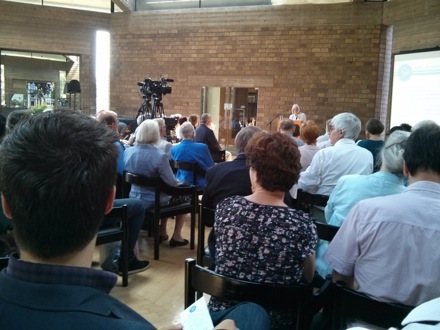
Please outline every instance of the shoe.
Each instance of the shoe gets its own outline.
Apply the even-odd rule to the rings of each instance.
[[[185,239],[181,242],[182,241],[176,241],[178,240],[171,239],[169,245],[170,243],[170,247],[175,248],[173,247],[184,246],[190,243],[189,242],[189,241]]]
[[[169,236],[167,235],[160,235],[159,240],[160,244],[161,243],[164,241],[168,240]]]
[[[150,267],[150,265],[149,261],[143,261],[139,260],[135,257],[128,261],[128,275],[134,274],[137,273],[144,271]],[[122,262],[119,262],[118,276],[123,274],[122,269]]]

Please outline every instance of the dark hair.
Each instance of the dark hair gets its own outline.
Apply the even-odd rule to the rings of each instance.
[[[427,125],[429,126],[423,126],[412,132],[407,141],[404,156],[405,163],[411,175],[414,176],[420,171],[431,171],[440,174],[440,126]]]
[[[199,116],[196,114],[191,114],[188,118],[188,120],[195,128],[198,123],[199,121]]]
[[[298,124],[294,123],[293,126],[293,131],[292,135],[295,137],[301,136],[300,135],[300,126]]]
[[[300,159],[300,153],[296,144],[293,139],[285,134],[279,133],[275,133],[271,134],[266,132],[262,132],[254,135],[252,139],[248,142],[245,152],[248,165],[256,171],[257,175],[257,179],[261,187],[269,191],[280,191],[287,192],[298,180],[301,168]]]
[[[108,128],[87,116],[74,111],[63,110],[36,114],[28,120],[17,125],[11,133],[6,136],[0,149],[0,188],[13,217],[14,234],[20,249],[28,251],[39,258],[48,259],[66,255],[83,249],[94,237],[102,220],[109,197],[112,192],[116,177],[117,149],[113,144],[113,134]]]
[[[305,143],[311,145],[309,144],[315,143],[319,135],[319,129],[315,122],[311,120],[307,120],[306,122],[301,125],[300,132],[301,138]]]
[[[179,125],[181,125],[185,122],[187,121],[187,117],[183,116],[182,118],[181,116],[178,120]]]
[[[402,130],[406,131],[411,132],[412,128],[412,126],[406,123],[403,123],[399,126],[403,129]]]
[[[371,118],[373,119],[368,120],[366,124],[366,131],[374,135],[378,135],[383,133],[384,129],[384,127],[383,123],[379,120],[375,118]]]

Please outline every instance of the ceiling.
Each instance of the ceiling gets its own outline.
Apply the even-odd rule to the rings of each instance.
[[[94,1],[86,0],[0,0],[1,1],[7,1],[41,5],[61,7],[100,12],[109,13],[111,12],[111,0],[92,0]],[[272,5],[299,4],[314,3],[314,4],[350,2],[358,2],[364,0],[271,0]],[[188,2],[188,0],[157,0],[153,1],[141,0],[133,0],[131,3],[139,2],[140,7],[142,7],[141,2],[146,3],[146,1],[162,8],[168,4],[170,8],[175,8],[178,2]],[[132,11],[127,4],[131,1],[115,0],[112,2],[115,4],[114,9],[115,12],[128,11]],[[201,0],[204,1],[212,1],[210,0]],[[253,1],[247,1],[251,3]]]

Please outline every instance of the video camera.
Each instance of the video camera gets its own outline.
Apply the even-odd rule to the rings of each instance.
[[[165,78],[160,78],[160,80],[156,81],[155,81],[150,78],[145,78],[144,82],[138,82],[137,84],[139,87],[140,92],[144,94],[149,100],[153,95],[158,98],[161,98],[162,95],[171,94],[172,90],[172,86],[168,86],[168,82],[174,82],[174,80],[173,79]]]

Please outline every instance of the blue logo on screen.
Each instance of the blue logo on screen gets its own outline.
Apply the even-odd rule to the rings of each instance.
[[[196,310],[196,306],[192,306],[189,311],[191,313],[195,311]]]

